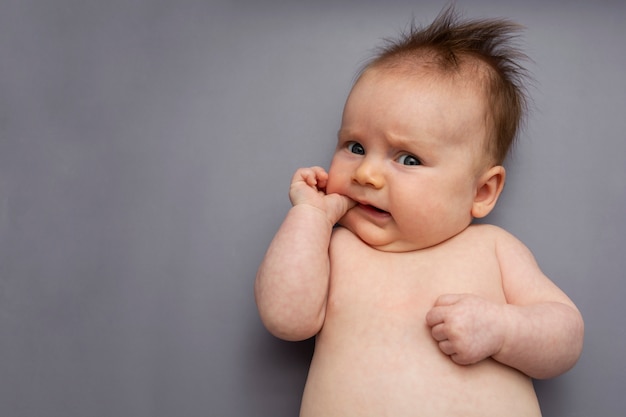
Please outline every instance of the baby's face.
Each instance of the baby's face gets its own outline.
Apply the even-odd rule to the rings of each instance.
[[[419,249],[435,245],[462,231],[472,220],[471,212],[484,157],[484,141],[487,133],[484,96],[474,83],[433,76],[426,72],[423,76],[382,69],[369,69],[357,82],[347,100],[338,137],[338,145],[331,164],[327,192],[345,195],[359,203],[342,218],[340,223],[373,247],[395,252]]]

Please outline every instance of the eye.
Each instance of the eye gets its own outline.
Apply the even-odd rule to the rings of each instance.
[[[421,165],[421,162],[415,157],[409,154],[405,154],[400,156],[397,160],[398,163],[408,166],[414,166]]]
[[[352,153],[360,155],[364,155],[365,154],[365,150],[363,146],[360,143],[356,142],[350,142],[347,146],[348,151]]]

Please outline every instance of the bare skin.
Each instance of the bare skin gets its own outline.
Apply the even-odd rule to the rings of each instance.
[[[315,351],[302,402],[301,417],[390,416],[540,416],[540,411],[530,378],[550,378],[571,369],[582,352],[583,320],[572,301],[541,272],[529,250],[513,236],[496,226],[472,225],[470,220],[490,213],[503,187],[505,172],[503,167],[486,163],[480,144],[485,136],[483,98],[471,83],[410,76],[373,69],[357,82],[346,103],[338,144],[329,173],[319,167],[298,169],[290,187],[291,209],[269,247],[255,280],[255,295],[261,319],[272,334],[286,340],[303,340],[317,335]],[[333,229],[338,221],[343,227]]]
[[[342,228],[335,230],[331,244],[331,277],[324,324],[316,339],[316,347],[302,403],[301,416],[538,416],[540,412],[530,378],[519,371],[497,361],[491,355],[495,349],[484,341],[495,338],[495,345],[503,345],[504,322],[499,315],[507,306],[496,252],[499,239],[507,240],[512,237],[500,229],[488,226],[473,226],[449,241],[425,250],[408,253],[391,253],[378,251],[364,244],[350,232]],[[459,347],[452,348],[459,353],[446,355],[434,335],[437,331],[430,325],[439,319],[431,316],[448,313],[437,311],[452,306],[463,310],[462,314],[447,312],[463,322],[457,324]],[[477,362],[472,365],[459,365],[456,361]],[[440,294],[463,294],[441,298]],[[536,356],[539,345],[531,350]],[[500,351],[503,361],[507,355]],[[483,262],[474,262],[478,256]]]
[[[530,254],[522,244],[502,229],[489,225],[471,226],[450,240],[430,248],[412,252],[390,253],[371,248],[345,228],[331,229],[331,224],[318,208],[301,206],[289,214],[296,225],[298,218],[331,235],[329,266],[327,279],[306,280],[307,274],[299,268],[302,287],[280,286],[291,295],[280,298],[289,302],[263,303],[272,299],[265,292],[279,289],[265,287],[264,279],[272,266],[265,263],[257,283],[257,298],[267,326],[277,336],[290,340],[300,340],[317,334],[315,351],[302,403],[301,416],[534,416],[541,416],[530,378],[512,365],[538,377],[548,377],[559,374],[572,366],[578,355],[561,341],[577,339],[577,313],[571,301],[542,274],[534,262],[521,269],[512,268],[501,271],[501,261],[527,262]],[[510,301],[529,303],[524,294],[514,295],[519,290],[527,291],[532,304],[512,305]],[[522,288],[516,285],[517,271],[528,278]],[[574,326],[562,326],[563,317]],[[442,330],[448,319],[451,328]]]

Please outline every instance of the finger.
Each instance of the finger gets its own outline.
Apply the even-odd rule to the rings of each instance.
[[[357,206],[357,202],[351,199],[352,198],[345,197],[347,206],[347,210],[346,211],[351,209]]]
[[[469,360],[463,356],[457,353],[452,353],[454,354],[449,355],[452,361],[459,365],[470,365],[476,363],[476,361]]]
[[[304,174],[302,178],[308,186],[312,187],[316,187],[318,183],[317,174],[314,168],[310,168],[302,173]]]
[[[431,332],[432,337],[437,341],[440,342],[448,339],[448,337],[443,323],[436,325],[432,327]]]
[[[334,199],[339,202],[345,210],[346,211],[356,206],[356,202],[350,198],[344,195],[336,193],[330,193],[332,194],[327,194],[328,198]]]
[[[294,174],[291,181],[291,186],[293,189],[294,185],[299,185],[302,183],[307,183],[307,179],[308,175],[307,172],[307,168],[299,168]]]
[[[443,340],[438,343],[439,349],[445,354],[449,356],[455,355],[456,353],[455,349],[452,343],[448,340]]]
[[[461,299],[465,296],[462,294],[445,294],[440,296],[439,296],[435,302],[434,306],[447,306],[455,304]]]
[[[325,190],[328,180],[328,174],[323,168],[316,166],[317,167],[313,167],[316,179],[316,184],[318,188],[318,189]]]
[[[326,199],[328,209],[327,214],[329,219],[333,224],[340,220],[340,218],[353,206],[351,199],[342,195],[333,193],[325,197]]]
[[[439,324],[444,322],[445,315],[446,309],[445,307],[433,307],[426,315],[426,322],[429,327],[433,327]]]
[[[292,179],[292,183],[303,181],[310,186],[316,186],[319,180],[326,181],[327,175],[323,168],[319,167],[308,167],[306,168],[301,168],[296,171]]]
[[[325,170],[321,167],[317,166],[310,167],[311,176],[310,177],[313,182],[308,185],[316,185],[320,188],[324,188],[328,177],[328,175]]]

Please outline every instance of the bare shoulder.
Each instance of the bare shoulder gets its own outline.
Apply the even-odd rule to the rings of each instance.
[[[506,270],[508,265],[517,270],[521,269],[527,272],[531,269],[538,271],[538,266],[533,255],[529,249],[522,241],[506,230],[498,226],[487,224],[479,224],[468,227],[464,233],[467,233],[469,239],[488,242],[493,245],[498,259],[501,264]]]
[[[501,236],[505,238],[509,237],[513,237],[513,235],[504,229],[498,226],[491,224],[471,224],[463,233],[479,235],[486,239],[496,239]]]
[[[492,225],[477,225],[471,227],[476,231],[480,230],[482,235],[493,242],[497,259],[500,269],[503,288],[508,303],[522,305],[546,301],[555,301],[573,305],[570,299],[547,277],[538,264],[533,253],[523,242],[511,233],[502,228]]]
[[[472,224],[461,234],[466,235],[462,238],[477,242],[483,242],[487,244],[492,244],[497,251],[498,257],[510,255],[513,252],[523,254],[527,257],[532,258],[531,252],[521,240],[508,231],[498,226],[489,224]]]
[[[505,244],[513,244],[517,242],[518,244],[523,245],[520,241],[508,231],[498,226],[490,224],[472,224],[459,234],[451,239],[451,241],[455,241],[467,246],[479,245],[484,247],[487,246],[492,248],[495,250],[504,243]]]

